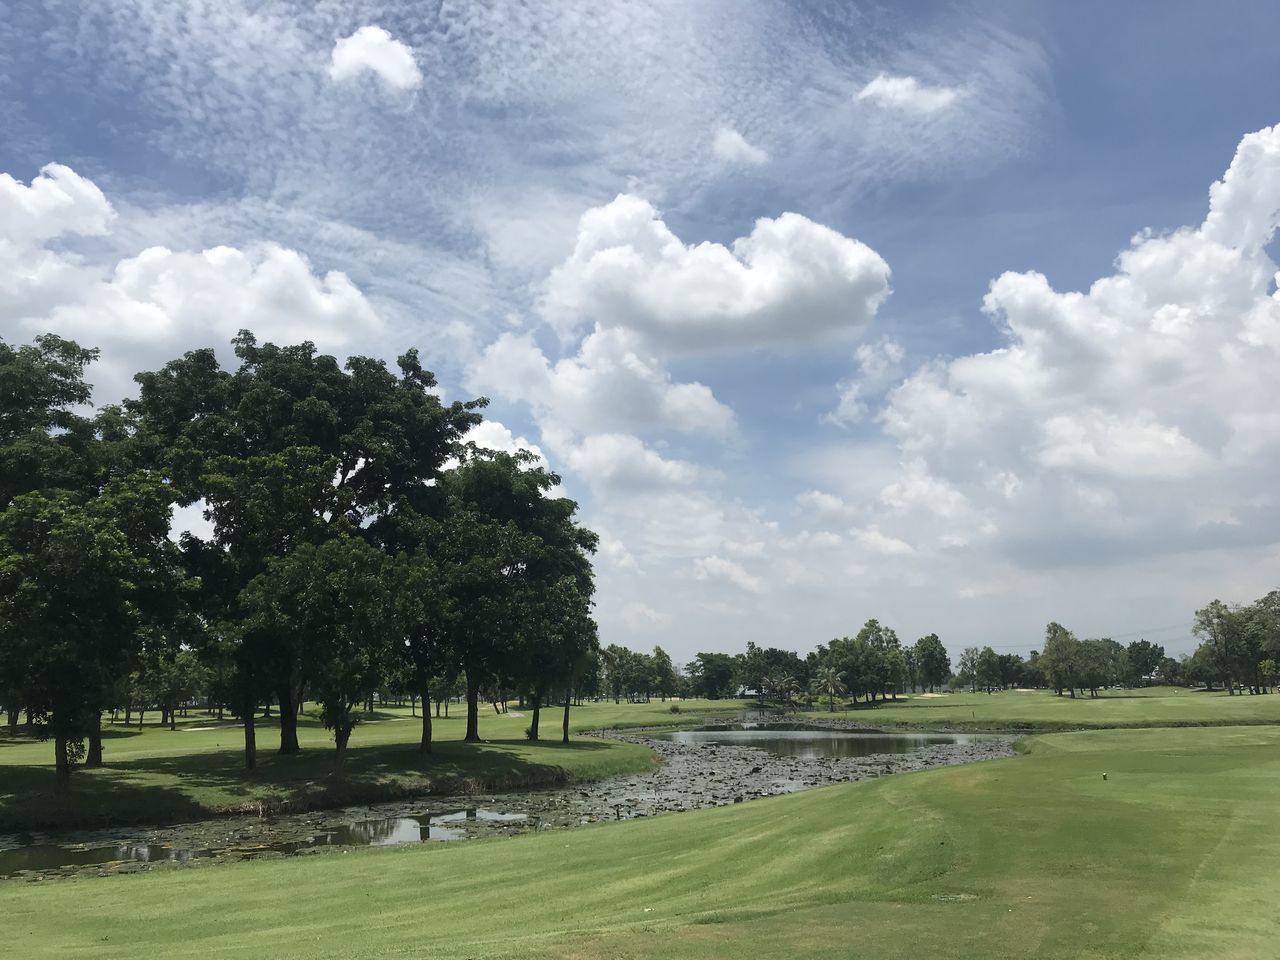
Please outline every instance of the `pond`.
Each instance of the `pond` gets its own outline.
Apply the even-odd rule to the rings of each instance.
[[[353,848],[459,841],[665,814],[743,802],[754,798],[949,764],[973,762],[1012,754],[1009,738],[975,735],[878,733],[858,730],[763,727],[680,731],[636,731],[609,736],[650,746],[662,763],[644,772],[593,782],[499,794],[440,796],[358,807],[269,817],[241,816],[164,826],[0,836],[0,878],[41,879],[74,875],[93,876],[214,863],[340,852]]]
[[[329,848],[359,846],[389,846],[410,843],[454,841],[509,826],[529,827],[530,816],[521,812],[504,812],[475,807],[406,815],[398,804],[381,817],[377,807],[341,812],[331,817],[312,815],[246,821],[215,821],[205,825],[179,825],[161,831],[171,835],[158,842],[123,839],[103,842],[107,831],[77,842],[35,842],[35,836],[19,834],[0,839],[0,878],[47,872],[75,872],[75,868],[113,867],[112,872],[126,872],[128,865],[184,864],[205,859],[240,860],[304,853]]]
[[[690,746],[706,744],[758,748],[778,756],[803,758],[852,758],[886,754],[903,754],[915,752],[932,745],[973,743],[981,739],[981,735],[929,733],[892,733],[806,729],[736,728],[695,730],[656,733],[651,736]]]

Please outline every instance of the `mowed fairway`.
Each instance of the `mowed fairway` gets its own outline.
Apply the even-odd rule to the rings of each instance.
[[[60,801],[53,798],[52,744],[28,738],[0,739],[0,832],[29,827],[160,822],[199,818],[230,811],[256,809],[258,804],[331,805],[389,799],[414,793],[504,788],[574,779],[594,779],[648,768],[652,753],[639,745],[575,737],[567,747],[560,744],[561,710],[544,710],[541,743],[529,743],[523,736],[530,717],[516,708],[501,716],[486,707],[479,723],[484,744],[464,744],[465,720],[456,706],[449,717],[434,721],[434,754],[426,758],[416,752],[421,722],[406,709],[383,709],[355,729],[342,777],[334,777],[332,736],[309,714],[299,724],[300,755],[278,757],[279,730],[273,721],[258,721],[259,768],[251,774],[243,770],[241,726],[194,715],[174,730],[152,724],[143,729],[108,726],[104,731],[106,768],[74,772],[72,797]],[[570,711],[574,731],[606,726],[698,721],[701,716],[739,712],[740,701],[684,701],[675,715],[667,702],[645,704],[590,704]]]
[[[1264,727],[1084,732],[1033,737],[1022,757],[834,787],[727,808],[494,841],[342,854],[53,883],[0,885],[0,909],[9,950],[23,957],[836,957],[1273,957],[1280,928],[1273,907],[1280,895],[1280,843],[1273,828],[1280,791],[1280,730]]]
[[[1209,692],[1172,687],[1100,691],[1099,697],[1058,695],[1045,690],[1007,690],[991,694],[910,695],[842,712],[837,701],[835,716],[874,726],[902,728],[1048,731],[1087,728],[1260,724],[1280,724],[1280,695],[1230,695],[1223,691]],[[834,715],[818,704],[806,716],[817,721]]]

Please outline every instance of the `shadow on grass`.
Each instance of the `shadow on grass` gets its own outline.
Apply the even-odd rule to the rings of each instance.
[[[156,818],[171,821],[196,819],[207,814],[196,800],[179,788],[141,782],[125,771],[106,769],[73,772],[71,794],[59,797],[54,792],[54,774],[51,766],[5,766],[0,781],[0,833],[67,826],[89,827],[138,822]]]
[[[121,760],[97,770],[75,770],[72,796],[63,799],[54,798],[52,766],[0,766],[0,833],[24,829],[102,826],[110,824],[163,823],[240,813],[268,814],[401,799],[435,793],[495,792],[567,782],[576,776],[609,775],[612,769],[591,770],[591,761],[565,764],[567,757],[606,756],[611,746],[600,741],[576,740],[568,744],[509,740],[474,743],[447,741],[435,745],[432,755],[419,754],[415,744],[350,746],[341,772],[335,771],[333,750],[312,748],[291,756],[262,751],[256,771],[245,771],[242,752],[232,750]]]

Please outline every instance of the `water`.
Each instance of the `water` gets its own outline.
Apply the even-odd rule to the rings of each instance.
[[[108,843],[90,841],[78,844],[37,843],[33,837],[19,835],[0,842],[0,878],[10,878],[24,871],[60,871],[66,868],[107,867],[128,864],[188,863],[195,860],[213,858],[252,859],[273,855],[290,855],[328,847],[378,847],[412,843],[457,841],[484,828],[503,825],[524,826],[531,820],[527,814],[503,812],[481,808],[466,808],[439,813],[328,821],[318,824],[302,822],[308,829],[298,830],[288,817],[277,824],[267,821],[261,835],[233,829],[220,838],[206,837],[207,845],[185,846],[178,844],[127,841]]]
[[[966,744],[979,739],[979,735],[926,733],[881,733],[861,731],[790,730],[759,728],[755,729],[723,729],[680,731],[656,734],[651,736],[691,746],[713,745],[755,747],[780,756],[808,759],[823,758],[856,758],[879,754],[905,754],[936,744]]]

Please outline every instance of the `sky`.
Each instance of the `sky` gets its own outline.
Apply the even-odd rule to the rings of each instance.
[[[242,326],[273,342],[313,341],[325,353],[393,358],[416,346],[448,399],[491,398],[479,443],[540,453],[599,536],[597,614],[603,643],[665,648],[678,661],[755,642],[803,652],[878,617],[907,641],[935,631],[952,651],[986,643],[1005,653],[1036,649],[1051,619],[1087,636],[1151,640],[1188,653],[1194,609],[1214,598],[1248,603],[1280,580],[1280,315],[1273,236],[1280,219],[1280,6],[1267,2],[1069,3],[637,2],[114,0],[11,0],[0,23],[0,338],[17,344],[50,330],[103,350],[91,376],[100,404],[129,395],[134,374],[206,345],[231,362],[229,340]]]

